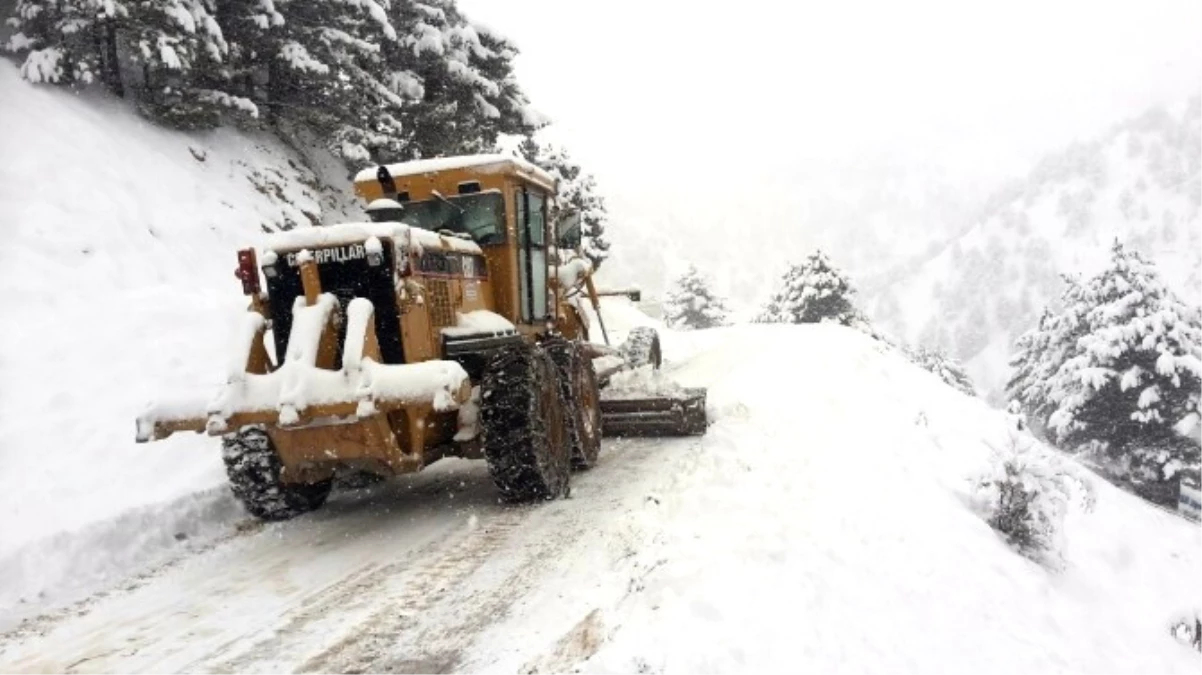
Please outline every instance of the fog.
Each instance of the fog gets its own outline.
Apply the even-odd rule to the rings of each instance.
[[[915,227],[916,217],[929,234],[946,228],[1007,178],[1024,175],[1045,152],[1100,132],[1155,103],[1177,101],[1198,90],[1202,67],[1202,3],[1188,0],[1112,3],[1022,0],[989,4],[933,0],[907,2],[746,2],[716,4],[654,0],[583,3],[548,0],[460,0],[463,11],[516,42],[518,77],[537,107],[554,121],[543,137],[563,144],[597,177],[614,217],[613,235],[625,249],[632,246],[632,233],[653,228],[671,237],[668,267],[676,270],[685,258],[706,256],[700,241],[721,232],[770,235],[781,230],[820,237],[822,228],[842,230],[851,267],[888,265],[894,242],[846,235],[857,226],[854,206],[891,188],[912,210],[907,218],[888,208],[872,217],[896,220],[899,233]],[[652,271],[615,260],[610,272],[656,287],[662,282]],[[772,249],[764,254],[772,262],[786,254]]]

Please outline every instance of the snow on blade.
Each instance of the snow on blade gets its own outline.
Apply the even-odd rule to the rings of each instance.
[[[202,419],[206,417],[209,398],[203,394],[185,395],[178,394],[172,397],[160,398],[149,404],[137,418],[136,438],[140,440],[148,440],[154,437],[154,428],[156,423],[169,423],[175,421]]]
[[[361,415],[373,414],[375,402],[430,402],[438,412],[455,410],[458,405],[457,395],[470,379],[458,362],[440,360],[398,365],[381,364],[363,356],[362,345],[374,311],[369,300],[357,297],[348,307],[346,342],[347,346],[342,370],[336,371],[315,367],[322,334],[337,309],[339,303],[333,294],[323,293],[314,305],[307,306],[303,297],[296,298],[287,351],[283,363],[276,371],[264,374],[244,373],[232,379],[208,408],[210,432],[225,430],[225,420],[234,414],[278,409],[280,424],[291,425],[298,422],[300,411],[316,405],[358,402]]]
[[[433,360],[419,363],[396,365],[379,364],[372,361],[365,362],[363,378],[357,389],[359,396],[372,400],[431,400],[435,410],[440,412],[456,410],[458,406],[454,395],[470,379],[458,362]]]
[[[685,394],[682,386],[659,370],[655,370],[649,365],[616,373],[610,380],[609,384],[602,392],[602,397],[606,399],[624,400],[657,397],[671,398]]]

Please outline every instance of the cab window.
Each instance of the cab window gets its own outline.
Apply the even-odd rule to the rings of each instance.
[[[548,314],[547,297],[547,263],[545,225],[546,221],[546,198],[542,193],[523,187],[515,192],[515,213],[517,217],[519,277],[521,281],[519,290],[522,322],[529,324],[544,320]]]

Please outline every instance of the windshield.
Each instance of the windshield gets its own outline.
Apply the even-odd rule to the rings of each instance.
[[[437,198],[419,202],[406,202],[399,220],[409,225],[433,231],[445,230],[468,234],[477,244],[486,245],[499,243],[504,240],[503,201],[499,191],[448,197],[445,201]]]

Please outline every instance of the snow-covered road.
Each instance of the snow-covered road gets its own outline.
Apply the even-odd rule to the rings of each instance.
[[[665,334],[665,353],[683,355],[672,370],[684,385],[708,384],[713,425],[704,438],[607,442],[599,466],[574,478],[571,499],[520,507],[499,506],[483,462],[443,461],[423,473],[334,498],[326,509],[287,523],[251,527],[143,578],[0,636],[0,671],[399,672],[706,672],[811,670],[849,672],[1196,672],[1198,655],[1169,637],[1169,625],[1197,610],[1196,572],[1202,562],[1202,531],[1064,463],[1082,482],[1064,526],[1064,565],[1049,570],[1013,552],[986,524],[972,497],[976,478],[992,466],[989,447],[1008,442],[1005,419],[978,400],[964,396],[861,333],[833,326],[745,326],[693,335]]]
[[[520,609],[520,601],[584,541],[625,509],[633,507],[674,460],[695,450],[696,440],[608,442],[600,466],[575,478],[571,499],[531,506],[497,505],[495,489],[482,462],[447,460],[421,474],[336,497],[324,510],[293,522],[253,527],[204,553],[167,568],[129,587],[34,621],[0,639],[0,670],[75,672],[150,671],[438,671],[463,668],[482,630]]]

